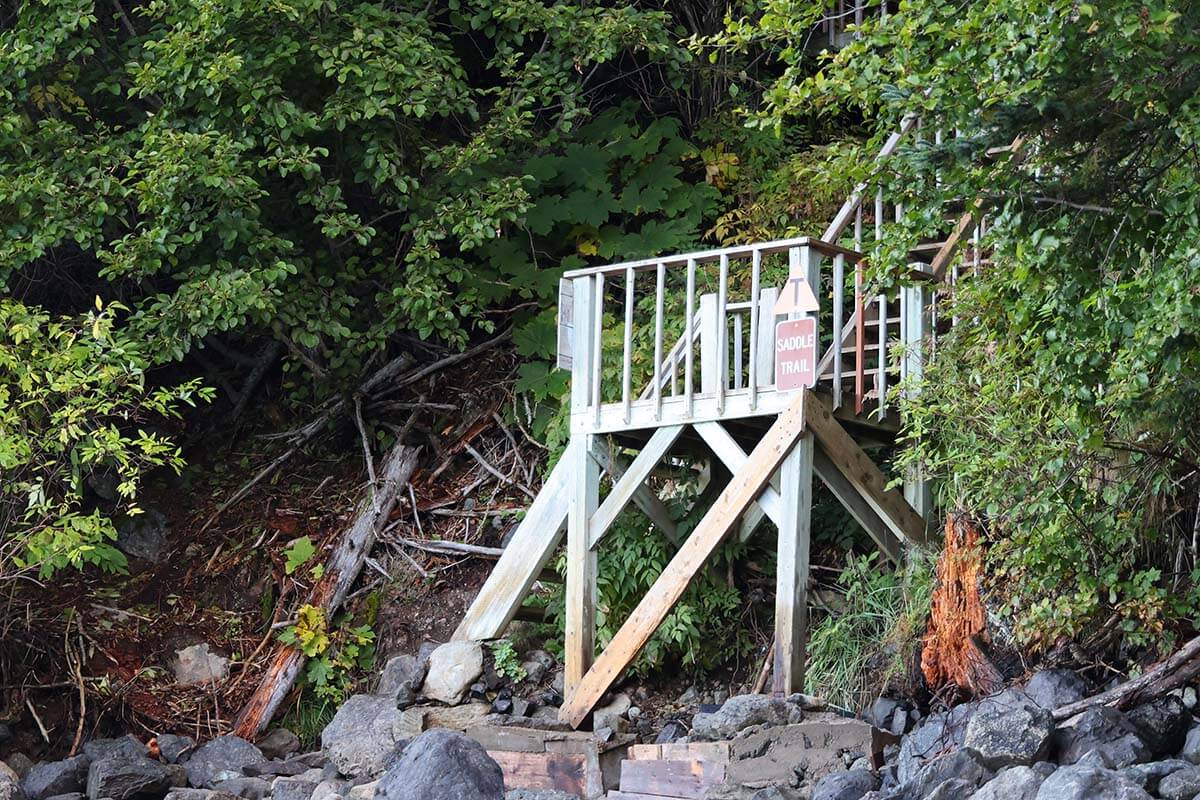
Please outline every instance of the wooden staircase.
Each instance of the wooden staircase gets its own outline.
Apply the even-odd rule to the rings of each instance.
[[[567,547],[564,720],[577,728],[644,646],[707,560],[734,531],[746,538],[767,518],[778,529],[773,692],[788,693],[803,689],[812,483],[814,475],[828,487],[892,563],[902,561],[905,547],[927,541],[928,491],[920,474],[906,475],[903,494],[889,484],[863,445],[893,442],[899,426],[889,390],[915,391],[925,359],[935,358],[938,333],[954,323],[937,315],[937,298],[981,266],[982,207],[971,202],[942,239],[921,244],[911,252],[907,279],[888,295],[864,296],[863,219],[872,221],[876,243],[884,239],[886,220],[902,218],[903,210],[865,182],[853,191],[820,240],[803,237],[568,271],[560,284],[559,365],[572,371],[571,440],[453,637],[457,639],[499,638],[565,538]],[[613,523],[630,502],[636,504],[657,529],[679,545],[676,554],[604,650],[595,655],[596,553]],[[682,541],[665,506],[647,481],[664,458],[710,458],[733,475],[697,526]],[[821,351],[812,388],[784,391],[775,381],[775,323],[815,316]],[[783,279],[806,281],[823,301],[820,312],[798,312],[778,303]],[[921,135],[919,121],[910,116],[882,148],[877,160],[885,162],[905,137]],[[635,317],[654,332],[652,342],[635,335]],[[874,195],[873,214],[864,213],[864,200]],[[612,487],[601,499],[601,475]],[[619,363],[610,343],[620,340]]]

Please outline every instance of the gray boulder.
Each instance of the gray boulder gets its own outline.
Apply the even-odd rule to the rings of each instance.
[[[1034,674],[1025,687],[1025,694],[1040,706],[1051,710],[1067,704],[1081,700],[1087,696],[1088,688],[1086,682],[1072,671],[1063,669],[1042,670]]]
[[[423,684],[422,692],[427,698],[452,705],[460,702],[471,685],[483,674],[483,655],[481,643],[473,641],[453,641],[439,646],[430,653],[428,671]]]
[[[225,792],[207,789],[187,788],[172,788],[165,796],[162,800],[240,800],[237,796]]]
[[[152,796],[160,796],[171,786],[171,774],[166,766],[145,756],[130,758],[115,756],[93,761],[89,767],[86,788],[87,796],[92,800],[107,798],[114,800],[127,800]]]
[[[251,800],[261,800],[272,793],[272,784],[263,778],[255,777],[238,777],[225,780],[216,784],[214,790],[227,793]]]
[[[299,776],[286,776],[275,779],[272,785],[273,800],[309,800],[320,781],[319,777],[315,780],[307,777]]]
[[[267,759],[279,759],[284,758],[299,751],[301,743],[295,733],[285,728],[275,728],[257,741],[256,745]]]
[[[1173,772],[1194,766],[1189,762],[1178,759],[1168,759],[1168,760],[1132,765],[1119,770],[1122,776],[1140,785],[1149,792],[1153,793],[1157,791],[1159,783],[1162,779]]]
[[[1055,744],[1059,762],[1066,765],[1073,764],[1092,750],[1099,750],[1117,768],[1148,760],[1151,754],[1149,747],[1142,740],[1133,724],[1118,710],[1104,706],[1089,709],[1063,723],[1055,733]]]
[[[415,703],[425,677],[428,666],[427,660],[422,660],[419,656],[406,654],[391,658],[384,667],[375,694],[393,699],[401,709]]]
[[[977,787],[991,780],[994,773],[981,762],[977,753],[968,748],[962,748],[934,759],[924,764],[911,781],[903,783],[901,787],[905,798],[916,800],[927,797],[942,784],[951,780],[962,780],[968,782],[973,787]]]
[[[526,674],[526,680],[531,683],[541,683],[544,678],[556,665],[555,658],[542,650],[534,650],[527,654],[526,659],[521,665]]]
[[[127,735],[122,737],[110,739],[96,739],[85,743],[81,749],[81,753],[91,761],[113,758],[120,758],[133,759],[147,755],[148,751],[146,747],[142,742],[131,735]]]
[[[505,792],[501,769],[479,743],[462,734],[442,729],[435,729],[424,733],[412,740],[399,760],[384,773],[377,789],[376,800],[503,800]]]
[[[958,778],[953,778],[939,785],[931,792],[924,796],[923,800],[961,800],[972,796],[977,785],[969,780]]]
[[[198,643],[177,651],[170,665],[178,684],[185,686],[201,685],[220,682],[229,676],[230,659],[215,653],[211,653],[208,643]]]
[[[1151,796],[1141,787],[1112,770],[1080,765],[1070,765],[1058,769],[1043,782],[1036,796],[1037,800],[1151,800]]]
[[[985,784],[972,796],[972,800],[1034,800],[1046,776],[1029,766],[1014,766],[1002,770],[992,779]]]
[[[159,561],[166,546],[170,528],[168,520],[162,512],[151,509],[139,515],[125,517],[117,521],[117,532],[116,547],[129,557],[155,563]]]
[[[505,800],[577,800],[577,795],[555,790],[518,788],[510,790],[505,794]]]
[[[974,749],[979,755],[981,762],[992,770],[1017,765],[1027,766],[1044,759],[1049,753],[1054,732],[1054,724],[1049,711],[1031,702],[1011,707],[982,707],[969,719],[964,738],[964,746]]]
[[[172,764],[178,763],[196,746],[196,742],[192,737],[169,734],[165,734],[157,737],[159,751],[163,759]]]
[[[392,753],[404,739],[403,713],[390,698],[373,695],[353,695],[345,702],[322,733],[321,742],[325,753],[342,774],[354,777],[363,776],[374,777],[384,770]]]
[[[609,728],[617,732],[623,730],[625,722],[624,716],[632,706],[632,702],[627,694],[619,693],[606,705],[596,709],[593,713],[593,729]]]
[[[976,708],[974,704],[962,704],[949,711],[930,715],[922,725],[903,737],[897,763],[897,780],[902,784],[912,780],[925,762],[940,755],[951,752],[962,746],[968,721]]]
[[[1165,800],[1191,800],[1200,794],[1200,766],[1174,771],[1160,779],[1157,789],[1158,795]]]
[[[830,773],[817,782],[812,795],[812,800],[859,800],[868,792],[879,788],[879,778],[867,769],[854,769],[846,772]]]
[[[731,738],[740,731],[753,725],[778,726],[800,721],[802,714],[800,709],[788,701],[766,695],[750,694],[731,697],[716,712],[695,714],[692,724],[692,739],[720,740]]]
[[[4,759],[4,763],[17,774],[18,778],[23,780],[28,773],[35,765],[33,761],[23,753],[18,751],[10,754]]]
[[[220,782],[243,776],[243,767],[263,763],[266,759],[258,748],[245,740],[233,735],[225,735],[209,741],[195,750],[185,765],[189,783],[196,788],[213,788]]]
[[[1196,723],[1190,728],[1185,738],[1185,742],[1178,754],[1180,758],[1195,764],[1200,764],[1200,723]]]
[[[0,761],[0,800],[23,800],[24,796],[22,791],[20,778],[16,772],[6,763]]]
[[[47,800],[85,800],[86,794],[79,792],[72,792],[59,795],[55,795]]]
[[[1184,744],[1191,722],[1191,715],[1179,697],[1167,695],[1148,702],[1129,711],[1126,715],[1154,756],[1172,755],[1178,752]]]
[[[45,800],[56,795],[81,792],[86,783],[90,759],[82,754],[64,760],[38,764],[31,768],[22,781],[22,789],[28,800]]]

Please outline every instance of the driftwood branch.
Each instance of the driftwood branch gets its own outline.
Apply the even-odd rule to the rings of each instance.
[[[1200,673],[1200,636],[1190,640],[1169,657],[1135,678],[1100,694],[1056,708],[1051,714],[1056,721],[1062,721],[1093,707],[1104,705],[1116,705],[1126,707],[1164,694],[1184,684]]]
[[[326,619],[332,618],[344,600],[361,570],[378,534],[383,528],[401,490],[407,484],[417,464],[419,449],[398,444],[388,453],[381,466],[376,505],[369,492],[360,501],[353,521],[326,562],[324,574],[310,592],[306,602],[323,610]],[[235,733],[252,741],[268,725],[290,691],[306,661],[304,654],[296,648],[282,645],[255,691],[241,711],[235,723]]]

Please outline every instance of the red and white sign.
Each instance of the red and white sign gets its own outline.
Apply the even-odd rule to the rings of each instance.
[[[811,387],[816,384],[817,340],[817,320],[813,317],[777,322],[775,336],[775,379],[777,391],[787,391]]]

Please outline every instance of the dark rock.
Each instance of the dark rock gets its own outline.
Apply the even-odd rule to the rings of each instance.
[[[1075,762],[1077,765],[1094,767],[1108,769],[1114,769],[1114,763],[1106,751],[1099,749],[1094,749],[1089,751]]]
[[[56,795],[81,792],[85,787],[90,759],[83,754],[60,761],[48,762],[36,765],[27,773],[22,781],[22,789],[28,800],[43,800]]]
[[[902,707],[894,712],[890,727],[884,729],[889,731],[896,736],[901,736],[906,733],[910,726],[910,719],[908,714]]]
[[[506,714],[513,713],[513,702],[511,698],[499,697],[493,701],[491,708],[491,713]]]
[[[162,800],[239,800],[236,795],[232,795],[228,793],[209,789],[187,788],[176,788],[170,790]]]
[[[1089,709],[1063,723],[1055,733],[1055,743],[1059,762],[1063,764],[1073,764],[1091,750],[1100,750],[1118,768],[1150,759],[1150,750],[1142,740],[1131,722],[1118,710],[1104,706]]]
[[[879,779],[867,769],[856,769],[845,772],[832,773],[824,777],[817,782],[812,795],[812,800],[860,800],[865,793],[879,788]]]
[[[299,751],[301,743],[295,733],[285,728],[274,728],[255,743],[266,759],[279,759],[284,758]]]
[[[170,774],[166,766],[145,756],[126,758],[118,755],[93,761],[89,768],[85,791],[91,800],[109,798],[113,800],[127,800],[162,795],[170,786]]]
[[[1155,756],[1173,755],[1179,751],[1184,744],[1191,721],[1191,715],[1180,698],[1168,695],[1153,700],[1127,712],[1126,716],[1137,730],[1140,736]]]
[[[670,720],[662,728],[655,740],[655,744],[660,744],[671,743],[688,736],[689,730],[685,724],[677,720]]]
[[[320,781],[298,776],[294,777],[279,777],[272,783],[273,800],[309,800]]]
[[[243,768],[243,773],[249,777],[263,777],[270,778],[300,775],[311,768],[304,764],[293,760],[285,761],[270,761],[259,764],[249,765]]]
[[[914,800],[925,798],[942,784],[950,780],[963,780],[976,787],[990,780],[994,773],[980,761],[978,754],[968,748],[961,748],[949,754],[930,760],[923,765],[912,780],[903,783],[901,787],[905,797]]]
[[[891,698],[879,697],[874,701],[869,709],[863,715],[863,719],[877,728],[884,730],[890,730],[894,716],[898,710],[902,710],[900,702]]]
[[[1063,669],[1042,670],[1033,675],[1025,687],[1025,694],[1039,706],[1052,710],[1061,706],[1081,700],[1087,696],[1088,688],[1086,682],[1072,671]]]
[[[214,788],[217,783],[242,776],[244,767],[262,763],[266,760],[260,750],[252,744],[236,736],[226,735],[211,740],[193,751],[185,766],[190,784],[197,788]]]
[[[1068,765],[1057,770],[1043,782],[1036,796],[1037,800],[1150,800],[1150,796],[1139,786],[1121,776],[1118,772],[1101,768],[1077,765]]]
[[[754,725],[776,726],[799,720],[802,714],[796,706],[788,701],[766,695],[749,694],[730,697],[717,711],[696,713],[692,723],[692,734],[694,738],[709,740],[730,739],[740,731]]]
[[[510,713],[514,716],[519,717],[529,717],[532,706],[530,702],[524,699],[518,697],[511,700],[511,709]]]
[[[897,780],[902,784],[909,782],[925,762],[945,753],[951,752],[962,746],[968,721],[975,708],[974,704],[963,704],[949,711],[930,715],[921,726],[904,736],[897,760]]]
[[[924,800],[960,800],[971,797],[977,785],[971,781],[959,778],[952,778],[936,787],[933,791],[924,796]]]
[[[577,800],[577,795],[571,794],[556,790],[538,789],[511,789],[505,795],[505,800]]]
[[[526,673],[526,680],[532,683],[540,683],[545,677],[556,665],[555,659],[543,650],[534,650],[527,654],[522,666]]]
[[[240,777],[222,781],[213,786],[216,790],[229,793],[250,800],[261,800],[272,793],[272,783],[260,777]]]
[[[0,723],[0,744],[3,744],[12,738],[12,729],[7,723]]]
[[[403,714],[390,698],[370,695],[353,695],[345,702],[321,735],[322,745],[331,762],[346,776],[377,775],[383,771],[389,758],[400,742],[404,740]]]
[[[1165,800],[1191,800],[1200,794],[1200,767],[1189,767],[1191,768],[1177,770],[1172,772],[1161,779],[1157,788],[1158,795]]]
[[[72,792],[59,795],[54,795],[46,800],[85,800],[86,795],[81,792]]]
[[[392,698],[402,708],[414,704],[428,669],[428,659],[422,660],[419,656],[406,654],[391,658],[384,667],[375,694]]]
[[[975,794],[971,796],[972,800],[1034,800],[1045,776],[1030,766],[1015,766],[1001,770],[996,776],[981,787]]]
[[[169,734],[164,734],[157,737],[157,744],[162,758],[169,763],[178,763],[195,748],[196,742],[192,737]]]
[[[1194,766],[1189,762],[1177,759],[1168,759],[1168,760],[1132,765],[1119,770],[1122,776],[1140,785],[1149,792],[1153,793],[1157,791],[1160,780],[1173,772]]]
[[[117,532],[116,547],[129,557],[143,560],[153,563],[158,563],[166,544],[170,528],[166,516],[158,510],[152,509],[138,515],[124,518],[117,522]]]
[[[168,764],[166,767],[168,774],[169,786],[173,788],[183,788],[188,786],[188,776],[185,766],[178,764]]]
[[[16,752],[11,754],[4,759],[5,763],[17,774],[19,778],[23,779],[34,766],[34,762],[22,752]]]
[[[1016,765],[1030,765],[1045,758],[1050,750],[1054,729],[1050,711],[1030,702],[1013,706],[993,706],[982,704],[969,720],[964,739],[964,746],[975,749],[984,765],[994,770]]]
[[[504,796],[503,776],[500,768],[479,743],[460,733],[444,730],[430,730],[413,739],[399,760],[384,773],[376,793],[377,800],[502,800]]]
[[[124,758],[131,759],[146,756],[148,752],[146,746],[130,734],[122,737],[110,739],[96,739],[85,743],[81,749],[81,754],[88,757],[92,761],[110,758]]]

